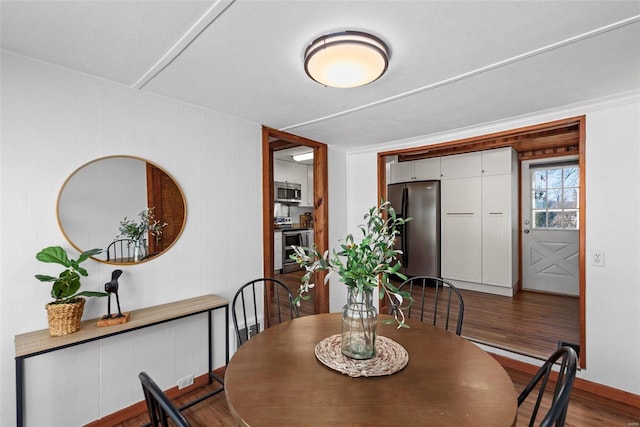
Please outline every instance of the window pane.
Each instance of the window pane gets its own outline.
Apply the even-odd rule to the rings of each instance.
[[[544,191],[534,191],[533,194],[533,203],[534,209],[543,209],[547,207],[546,200],[546,192]]]
[[[548,187],[549,188],[562,188],[562,168],[558,168],[556,169],[550,169],[547,171]]]
[[[534,228],[546,228],[546,224],[547,214],[545,211],[534,211]]]
[[[532,172],[532,188],[535,189],[540,189],[545,190],[546,188],[546,170],[537,170]]]
[[[558,166],[543,169],[531,170],[532,189],[531,198],[531,216],[533,220],[533,228],[542,228],[558,230],[567,229],[577,229],[579,220],[579,167],[575,165]]]
[[[561,211],[551,211],[549,212],[548,213],[548,222],[547,227],[550,228],[563,228],[562,222],[563,216]]]
[[[562,195],[562,191],[558,189],[553,189],[555,190],[549,190],[547,193],[547,207],[551,209],[551,208],[555,208],[556,209],[561,207]]]
[[[577,229],[578,227],[578,212],[576,211],[566,211],[564,212],[563,227],[566,229]]]
[[[576,188],[565,188],[563,195],[564,200],[563,202],[563,206],[565,209],[570,208],[576,208],[578,207],[577,202],[577,196],[578,192]]]
[[[578,168],[576,167],[566,167],[568,168],[564,168],[564,187],[578,187],[579,185],[579,177]]]

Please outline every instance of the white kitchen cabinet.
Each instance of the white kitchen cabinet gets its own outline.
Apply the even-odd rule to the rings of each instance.
[[[441,175],[440,168],[440,157],[432,158],[394,163],[390,165],[390,178],[389,183],[395,183],[426,180],[439,180]]]
[[[517,154],[511,147],[501,149],[490,150],[483,152],[482,201],[482,212],[483,278],[482,282],[486,284],[508,288],[512,288],[517,279],[518,269],[518,227],[517,223],[518,213],[518,167]]]
[[[282,265],[283,261],[282,256],[283,256],[282,249],[282,231],[277,229],[274,233],[274,270],[278,271],[282,269]]]
[[[482,276],[482,258],[481,177],[476,177],[451,179],[441,181],[441,274],[443,278],[474,282],[481,282]]]
[[[442,179],[450,179],[476,177],[481,176],[482,166],[481,152],[474,152],[469,153],[447,156],[441,158],[441,174]]]
[[[508,147],[499,149],[487,150],[481,152],[481,156],[482,172],[483,176],[491,175],[508,174],[512,173],[513,161],[515,155],[512,148]]]
[[[518,264],[517,235],[517,156],[511,148],[459,155],[449,156],[442,159],[441,206],[441,235],[442,277],[453,280],[459,287],[511,296],[517,279]],[[471,168],[467,173],[464,169],[465,166]]]
[[[514,201],[512,195],[511,174],[502,174],[498,175],[482,176],[482,283],[497,286],[511,286],[513,282],[512,257],[514,253],[512,246],[512,233],[514,226],[512,222],[511,205]]]

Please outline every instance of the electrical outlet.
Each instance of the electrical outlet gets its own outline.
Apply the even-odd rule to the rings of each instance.
[[[259,325],[253,325],[250,326],[248,332],[246,328],[239,329],[241,341],[237,341],[237,348],[238,348],[245,342],[250,338],[258,334],[259,330]]]
[[[592,251],[591,252],[591,263],[593,266],[597,266],[604,267],[605,265],[605,252],[602,250],[594,250]]]
[[[178,381],[178,388],[179,390],[187,387],[194,384],[194,375],[189,375],[191,376],[188,376],[179,380]]]

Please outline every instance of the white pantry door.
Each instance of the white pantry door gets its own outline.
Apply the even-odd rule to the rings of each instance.
[[[545,159],[543,163],[531,161],[522,162],[521,174],[522,180],[521,202],[522,206],[522,289],[533,290],[579,296],[579,244],[578,221],[579,167],[576,161],[549,163],[551,159]]]

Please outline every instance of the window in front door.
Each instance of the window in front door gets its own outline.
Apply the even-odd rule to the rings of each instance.
[[[531,171],[532,195],[532,205],[531,218],[533,218],[533,225],[535,229],[560,229],[577,230],[579,222],[578,198],[579,190],[579,168],[577,164],[556,166],[546,166],[542,168],[536,168]]]

